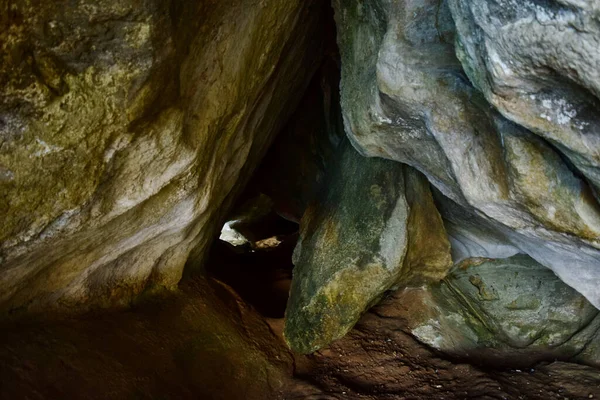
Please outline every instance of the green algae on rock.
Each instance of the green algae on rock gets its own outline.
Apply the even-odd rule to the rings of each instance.
[[[595,366],[600,366],[597,342],[600,338],[600,313],[584,297],[562,282],[551,272],[526,255],[517,255],[506,259],[469,259],[455,266],[443,282],[426,289],[400,295],[411,307],[408,318],[409,328],[416,338],[434,348],[450,355],[482,362],[517,364],[531,364],[537,361],[555,358],[572,360]]]
[[[339,159],[325,181],[323,193],[306,211],[301,222],[300,238],[294,253],[294,275],[286,314],[285,337],[288,344],[295,351],[310,353],[345,335],[354,325],[363,313],[389,289],[395,286],[442,279],[451,265],[449,246],[441,219],[435,208],[425,177],[407,167],[387,160],[363,157],[346,141],[339,150]],[[434,222],[430,227],[408,226],[426,219]],[[404,262],[408,253],[411,262]]]
[[[294,253],[294,274],[288,306],[286,310],[285,337],[291,348],[302,353],[310,353],[341,337],[349,331],[363,312],[394,284],[396,276],[402,265],[407,241],[406,226],[409,211],[404,194],[403,166],[390,161],[361,157],[346,140],[339,150],[339,161],[322,186],[327,188],[319,199],[308,207],[301,222],[300,238]]]

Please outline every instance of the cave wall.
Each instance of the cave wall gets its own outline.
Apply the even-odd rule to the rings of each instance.
[[[308,206],[301,221],[300,237],[294,255],[295,270],[286,315],[285,337],[291,349],[309,354],[344,336],[366,311],[390,290],[406,291],[411,307],[402,318],[410,322],[406,329],[424,343],[454,356],[478,357],[494,363],[526,354],[528,360],[561,357],[597,366],[598,310],[600,303],[600,209],[596,196],[595,171],[598,167],[598,106],[596,68],[600,37],[597,8],[585,2],[437,1],[385,1],[335,0],[334,6],[341,65],[341,105],[346,134],[354,148],[341,147],[331,161],[334,166],[315,201]],[[414,169],[426,176],[436,201],[433,205],[427,182],[416,192],[406,176],[421,177]]]
[[[51,2],[3,0],[1,7],[0,128],[0,311],[4,316],[49,311],[67,312],[130,304],[141,295],[176,287],[184,272],[202,272],[207,252],[236,199],[251,178],[277,133],[284,134],[251,184],[273,196],[278,213],[302,225],[294,259],[296,265],[286,317],[286,340],[293,349],[309,353],[345,335],[366,311],[389,291],[425,286],[422,304],[413,311],[425,316],[437,307],[448,312],[441,319],[466,310],[440,300],[459,270],[473,268],[550,268],[560,279],[542,286],[517,323],[523,327],[541,312],[568,313],[580,306],[583,320],[565,319],[564,336],[584,328],[590,333],[563,354],[586,348],[586,360],[597,360],[597,350],[587,345],[596,338],[600,288],[599,126],[598,60],[600,9],[592,3],[566,0],[516,2],[508,0],[333,1],[341,68],[340,99],[333,89],[336,73],[324,73],[309,97],[301,98],[321,62],[329,38],[328,1],[187,1],[127,0],[119,3],[87,0]],[[511,319],[500,312],[506,296],[487,300],[479,279],[467,279],[477,290],[477,301],[491,321]],[[444,334],[427,320],[416,319],[412,331],[424,342],[437,342]],[[552,280],[553,274],[539,272],[540,283]],[[507,346],[518,347],[523,339],[511,337]],[[502,347],[507,341],[476,344]],[[499,301],[488,309],[478,302]],[[554,292],[565,297],[554,305]],[[530,258],[510,258],[522,252]],[[465,333],[462,324],[451,328]]]
[[[565,282],[587,297],[596,307],[600,306],[600,210],[596,196],[596,170],[599,166],[597,63],[600,36],[598,7],[591,2],[557,1],[523,3],[505,0],[467,1],[382,1],[335,0],[334,4],[342,63],[342,105],[347,135],[364,156],[381,157],[408,164],[424,173],[439,193],[453,248],[454,262],[470,257],[504,258],[519,253],[526,253],[553,271]]]
[[[180,280],[185,263],[199,270],[216,232],[237,192],[243,187],[279,129],[293,111],[321,57],[324,2],[314,1],[161,1],[147,0],[103,1],[1,1],[0,124],[0,310],[4,315],[55,309],[66,311],[127,304],[140,293],[174,287]]]

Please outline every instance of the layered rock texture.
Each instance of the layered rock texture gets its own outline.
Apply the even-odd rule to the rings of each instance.
[[[294,260],[296,265],[286,320],[286,339],[293,350],[311,352],[344,335],[365,311],[391,288],[415,287],[441,280],[452,263],[483,262],[482,271],[494,270],[488,280],[502,286],[496,298],[482,298],[474,305],[456,272],[429,295],[438,299],[414,308],[418,316],[428,315],[427,306],[439,312],[414,330],[420,334],[438,333],[424,341],[452,354],[468,354],[471,350],[488,349],[512,358],[522,348],[533,356],[580,355],[585,362],[596,362],[597,322],[593,322],[600,304],[600,208],[596,197],[599,154],[597,67],[600,44],[598,7],[589,4],[494,1],[380,1],[336,0],[334,4],[341,57],[341,102],[346,134],[357,151],[372,159],[366,160],[342,145],[321,193],[304,214]],[[538,290],[538,296],[527,301],[529,290]],[[532,258],[508,258],[522,252]],[[427,180],[433,185],[434,203]]]
[[[33,1],[1,2],[0,137],[0,308],[3,313],[33,312],[55,308],[64,310],[127,304],[142,291],[174,287],[181,277],[184,264],[200,265],[235,194],[244,186],[272,140],[293,110],[317,65],[322,51],[324,3],[313,1],[135,1],[103,2],[83,0],[49,2]]]
[[[428,289],[402,292],[400,301],[410,305],[409,311],[403,318],[408,321],[409,330],[421,341],[436,349],[460,358],[467,358],[496,365],[502,364],[516,367],[547,359],[572,359],[585,364],[600,367],[600,319],[599,311],[581,295],[558,279],[551,271],[537,263],[528,256],[520,255],[501,260],[469,259],[458,265],[443,282]]]
[[[519,253],[525,253],[552,270],[566,283],[581,293],[596,307],[600,306],[600,211],[596,197],[599,160],[598,103],[599,10],[594,2],[560,1],[556,2],[474,1],[376,1],[369,3],[351,0],[338,0],[334,2],[342,64],[342,102],[346,131],[355,147],[364,155],[382,157],[408,164],[425,174],[438,192],[453,248],[454,262],[470,257],[504,258]]]

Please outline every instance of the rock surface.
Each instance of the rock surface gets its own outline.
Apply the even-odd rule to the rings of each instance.
[[[455,357],[493,365],[526,366],[538,361],[556,359],[575,361],[600,368],[600,356],[597,345],[600,340],[600,313],[584,297],[562,282],[550,271],[527,256],[519,255],[503,260],[469,259],[454,268],[442,283],[427,289],[408,291],[398,295],[398,300],[410,306],[404,318],[414,336],[431,347]]]
[[[386,290],[393,286],[398,275],[406,252],[408,208],[404,192],[403,166],[392,162],[362,157],[346,142],[341,145],[339,160],[324,184],[327,189],[316,203],[307,209],[301,222],[300,238],[294,253],[294,274],[286,314],[285,337],[291,348],[304,353],[310,353],[345,335],[357,321],[364,310],[374,304]]]
[[[470,80],[504,116],[543,137],[559,149],[594,186],[596,190],[600,187],[600,116],[598,112],[600,105],[600,72],[598,68],[600,61],[600,5],[593,1],[579,1],[567,0],[544,4],[529,1],[497,0],[487,0],[475,3],[461,0],[449,0],[449,5],[458,33],[456,45],[457,54]]]
[[[3,325],[0,335],[3,344],[0,350],[0,372],[2,376],[0,399],[32,398],[107,399],[157,398],[164,399],[248,399],[259,400],[277,398],[292,373],[292,357],[280,339],[273,334],[266,322],[228,287],[217,282],[204,279],[194,279],[183,284],[179,292],[126,311],[91,315],[71,320]]]
[[[381,157],[405,163],[421,171],[441,193],[442,215],[451,225],[451,242],[461,245],[462,257],[506,257],[520,252],[528,254],[586,297],[595,307],[600,307],[600,210],[594,192],[599,158],[597,109],[598,99],[598,8],[590,2],[439,1],[431,0],[394,2],[381,0],[368,3],[356,0],[335,0],[334,4],[342,64],[341,96],[346,131],[355,147],[364,155]]]
[[[556,398],[583,399],[598,398],[600,394],[600,376],[597,369],[588,366],[553,360],[549,362],[528,364],[526,368],[495,368],[491,363],[471,364],[438,356],[439,352],[420,346],[408,333],[405,317],[413,304],[407,304],[400,291],[387,298],[363,316],[356,326],[347,336],[324,349],[304,359],[296,358],[295,380],[284,390],[288,398],[311,399],[458,399],[531,399],[542,400]]]
[[[345,142],[340,146],[338,158],[323,185],[322,195],[306,210],[301,222],[300,238],[294,252],[294,275],[286,313],[285,338],[292,349],[304,353],[310,353],[345,335],[368,308],[381,298],[385,291],[397,285],[418,284],[442,279],[451,264],[449,246],[441,219],[435,208],[427,182],[422,175],[408,167],[392,161],[361,157],[349,143]]]
[[[176,286],[187,259],[191,266],[199,266],[233,199],[249,178],[273,138],[292,111],[318,63],[322,47],[323,3],[312,1],[263,1],[239,0],[190,2],[184,1],[126,0],[118,2],[79,1],[32,1],[0,2],[0,36],[2,64],[0,70],[0,300],[2,315],[53,309],[78,310],[102,306],[126,305],[139,293]]]

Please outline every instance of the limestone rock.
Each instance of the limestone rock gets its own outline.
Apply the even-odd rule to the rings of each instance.
[[[89,0],[43,2],[39,1],[0,2],[0,59],[0,312],[32,312],[50,309],[77,310],[100,306],[126,305],[140,292],[176,286],[185,263],[198,268],[237,192],[242,188],[273,138],[291,112],[317,65],[322,47],[322,4],[315,1],[183,1],[127,0],[116,2]]]
[[[430,288],[400,295],[400,299],[410,305],[407,318],[411,333],[421,341],[438,350],[456,357],[468,358],[475,361],[521,365],[531,364],[539,360],[570,359],[594,366],[600,366],[597,344],[600,339],[600,313],[584,297],[562,282],[550,271],[527,256],[520,255],[501,260],[469,259],[456,266],[443,282]]]
[[[593,182],[597,166],[597,130],[600,125],[590,111],[597,102],[597,62],[597,7],[590,5],[556,6],[508,1],[378,1],[336,0],[334,4],[342,63],[341,95],[346,131],[355,147],[364,155],[382,157],[406,163],[422,172],[456,211],[450,216],[441,214],[455,226],[454,232],[472,232],[473,221],[485,228],[485,235],[462,248],[474,252],[467,256],[484,256],[500,251],[507,255],[523,252],[550,268],[565,282],[586,296],[595,307],[600,307],[600,208],[588,180]],[[544,103],[554,110],[549,119],[524,117],[545,108]],[[553,37],[538,48],[537,43],[554,30],[562,32],[563,41]],[[515,58],[515,77],[507,78],[499,67],[513,68],[509,62]],[[560,78],[563,68],[572,77],[580,71],[579,84]],[[534,65],[541,69],[537,86],[524,86],[522,75],[535,82],[538,77]],[[561,125],[559,113],[571,115],[569,122]],[[505,105],[521,95],[530,100]],[[552,73],[554,60],[559,68],[558,78]],[[584,92],[576,105],[571,105],[575,96]],[[563,98],[567,109],[559,111]],[[587,126],[582,132],[577,125]]]
[[[386,160],[363,158],[347,143],[341,145],[339,159],[325,181],[323,193],[306,211],[301,222],[300,238],[294,253],[294,275],[286,313],[285,338],[292,349],[304,353],[310,353],[345,335],[368,308],[381,298],[385,291],[395,286],[435,281],[443,278],[451,264],[449,248],[441,218],[437,212],[427,183],[421,174],[401,164]]]
[[[491,0],[476,2],[460,0],[449,0],[449,4],[457,29],[456,52],[470,80],[503,115],[543,137],[559,149],[596,188],[600,188],[600,100],[600,51],[600,5],[593,1],[559,1],[542,5],[531,1]]]

